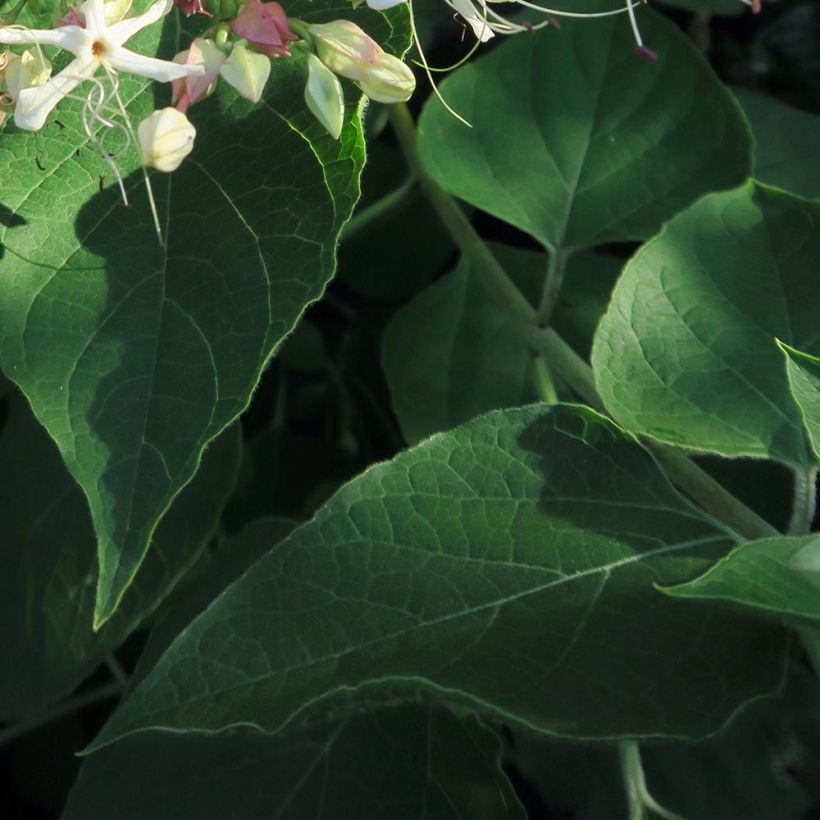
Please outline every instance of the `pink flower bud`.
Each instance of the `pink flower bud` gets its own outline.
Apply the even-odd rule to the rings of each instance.
[[[186,16],[190,16],[196,13],[200,13],[209,17],[213,16],[203,8],[202,0],[173,0],[174,5],[182,11]]]
[[[204,67],[204,73],[200,75],[181,78],[172,82],[172,102],[179,111],[185,113],[190,105],[208,96],[214,91],[221,68],[226,59],[225,54],[218,48],[213,40],[197,38],[191,42],[188,50],[175,56],[174,61],[182,64],[195,65],[200,65]]]
[[[75,25],[84,28],[86,23],[83,13],[74,5],[69,5],[67,13],[62,19],[58,21],[57,26],[62,26]]]
[[[299,39],[290,29],[287,17],[281,5],[276,2],[263,3],[259,0],[247,0],[242,7],[236,19],[231,22],[231,28],[235,34],[244,39],[258,51],[271,57],[278,56],[286,56],[290,54],[287,43]]]

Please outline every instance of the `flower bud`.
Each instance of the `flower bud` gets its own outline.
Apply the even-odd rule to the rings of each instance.
[[[196,132],[194,127],[183,113],[171,106],[155,111],[141,122],[137,130],[140,152],[144,165],[165,172],[170,172],[178,168],[184,158],[192,151]]]
[[[309,109],[334,139],[338,139],[343,125],[344,111],[344,101],[343,90],[337,77],[313,54],[308,53],[308,79],[305,89],[305,100]]]
[[[204,9],[202,0],[173,0],[174,5],[180,9],[187,17],[197,13],[203,14],[209,17],[212,15]]]
[[[255,103],[260,100],[271,70],[270,59],[263,55],[250,52],[241,41],[234,45],[230,55],[221,66],[220,74],[240,95]]]
[[[50,77],[52,68],[50,62],[45,58],[40,50],[34,49],[29,49],[19,56],[9,53],[4,75],[7,92],[10,98],[16,102],[21,91],[27,88],[43,85]]]
[[[338,20],[331,23],[312,25],[307,28],[314,40],[317,56],[332,71],[356,82],[367,96],[379,102],[396,102],[408,100],[415,87],[415,80],[411,70],[400,60],[388,54],[356,24],[346,20]]]
[[[125,18],[129,11],[132,5],[132,0],[105,0],[104,5],[104,17],[106,25],[111,25]],[[85,15],[82,9],[70,4],[66,14],[56,25],[60,26],[75,25],[85,29],[86,23]]]
[[[404,62],[393,56],[385,53],[381,59],[380,65],[367,72],[363,78],[357,83],[366,96],[375,101],[385,103],[406,102],[411,96],[415,88],[415,78],[412,71]]]
[[[285,56],[290,54],[287,43],[299,39],[290,29],[287,17],[281,5],[276,2],[263,3],[259,0],[247,0],[241,8],[238,16],[230,23],[233,32],[250,43],[258,51],[269,56]]]
[[[213,40],[195,38],[191,43],[188,50],[175,55],[174,62],[191,65],[200,65],[204,67],[204,74],[180,78],[172,82],[172,102],[179,111],[185,113],[190,105],[210,95],[214,91],[221,68],[226,59],[225,55],[216,45]]]
[[[366,5],[370,8],[375,10],[382,11],[396,6],[407,1],[405,0],[366,0]]]

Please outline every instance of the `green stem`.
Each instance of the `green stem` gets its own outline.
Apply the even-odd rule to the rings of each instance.
[[[426,172],[422,165],[416,144],[415,125],[406,105],[399,103],[391,106],[391,121],[406,159],[424,194],[461,251],[473,263],[473,267],[489,290],[500,307],[513,318],[532,324],[536,323],[536,312],[494,257],[453,198],[442,189]]]
[[[815,465],[810,467],[795,467],[793,471],[794,483],[792,512],[787,531],[789,535],[802,535],[810,532],[812,522],[814,518],[816,505],[816,485],[818,469]]]
[[[666,809],[657,802],[648,790],[640,754],[640,747],[636,741],[622,741],[619,745],[619,751],[623,781],[627,794],[629,809],[629,820],[648,820],[649,812],[666,820],[684,820],[681,816]]]
[[[127,686],[129,679],[128,675],[125,671],[113,652],[106,657],[106,665],[118,685],[123,689]]]
[[[27,721],[12,725],[0,730],[0,746],[7,744],[28,733],[50,723],[73,714],[99,702],[119,697],[122,693],[123,687],[120,683],[113,682],[81,694],[67,700],[53,709]]]
[[[554,330],[540,328],[538,315],[495,258],[454,199],[429,177],[422,165],[416,144],[415,124],[406,106],[402,104],[391,105],[391,119],[398,139],[411,170],[418,180],[421,188],[464,256],[488,288],[500,309],[507,313],[513,327],[532,351],[543,354],[552,372],[559,376],[590,406],[600,411],[605,410],[596,389],[591,368]],[[661,463],[672,481],[704,509],[744,537],[754,539],[776,535],[778,531],[744,504],[676,448],[652,442],[645,442]]]
[[[559,403],[559,399],[549,367],[543,355],[536,353],[533,358],[533,371],[536,389],[540,397],[546,404],[553,405]]]
[[[557,303],[562,288],[566,263],[569,254],[565,251],[556,248],[550,253],[546,276],[540,304],[537,312],[539,323],[546,326]]]
[[[398,187],[374,203],[364,208],[353,216],[342,229],[341,241],[348,241],[361,234],[382,224],[404,208],[416,189],[416,181],[414,177],[410,176]]]

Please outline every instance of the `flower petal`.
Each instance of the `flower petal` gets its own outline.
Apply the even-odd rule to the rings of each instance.
[[[174,62],[148,57],[121,47],[113,47],[106,52],[105,59],[113,70],[121,71],[163,82],[167,82],[184,77],[204,75],[205,70],[204,66],[200,65],[179,64]]]
[[[167,14],[173,6],[172,0],[157,0],[142,14],[134,17],[123,19],[111,25],[108,30],[108,35],[111,42],[120,46],[142,29],[155,23]]]
[[[104,0],[86,0],[80,8],[86,20],[86,28],[95,35],[106,31],[104,8]]]
[[[73,60],[66,68],[43,85],[24,89],[20,93],[15,106],[15,125],[24,130],[39,130],[43,125],[48,115],[59,102],[82,82],[94,75],[99,63],[92,55]]]
[[[12,45],[23,44],[53,45],[73,52],[79,42],[80,36],[84,30],[78,26],[65,26],[49,30],[39,30],[5,26],[0,28],[0,43]]]

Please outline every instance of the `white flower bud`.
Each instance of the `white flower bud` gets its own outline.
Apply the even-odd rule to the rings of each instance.
[[[184,158],[192,151],[196,130],[185,115],[172,106],[155,111],[141,122],[137,130],[140,152],[144,165],[165,172],[170,172],[178,168]]]
[[[332,71],[358,83],[363,92],[373,100],[387,103],[407,101],[415,88],[415,79],[411,70],[400,60],[387,53],[357,25],[347,20],[338,20],[330,23],[312,25],[307,28],[314,39],[317,56]]]
[[[343,125],[344,111],[344,101],[343,90],[337,77],[313,54],[308,53],[308,78],[305,90],[305,100],[309,109],[334,139],[338,139]]]
[[[20,93],[23,89],[42,85],[48,81],[52,70],[51,63],[44,57],[39,49],[29,49],[19,56],[9,53],[4,75],[5,79],[7,92],[10,98],[16,102]]]
[[[366,72],[358,82],[359,87],[370,99],[384,103],[406,102],[411,96],[415,88],[415,78],[411,69],[403,62],[397,58],[385,53],[381,58],[379,65]]]
[[[242,96],[255,103],[260,100],[271,69],[269,57],[251,52],[246,47],[242,41],[234,45],[230,55],[221,66],[220,75],[227,82]]]

